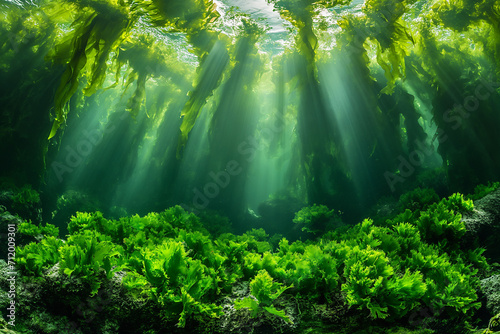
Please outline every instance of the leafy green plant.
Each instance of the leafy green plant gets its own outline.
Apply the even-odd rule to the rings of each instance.
[[[420,210],[424,210],[430,205],[434,203],[439,201],[439,198],[434,189],[426,188],[421,188],[419,187],[402,195],[399,200],[399,206],[403,209],[408,209],[412,211]]]
[[[488,184],[480,184],[475,187],[474,192],[474,193],[467,196],[466,197],[466,198],[474,201],[480,199],[494,191],[500,186],[500,182],[492,182],[494,183],[489,182]]]
[[[313,300],[324,300],[331,293],[339,289],[339,276],[338,271],[340,264],[325,244],[315,245],[307,245],[302,249],[294,244],[290,245],[286,239],[281,239],[279,253],[274,255],[276,266],[270,270],[266,268],[273,276],[278,278],[282,281],[294,286],[294,291],[306,294]],[[296,252],[297,248],[301,252]]]
[[[72,216],[68,225],[68,230],[70,234],[75,234],[85,230],[95,230],[100,232],[104,232],[108,223],[108,222],[103,216],[101,212],[97,211],[92,213],[82,212],[78,212],[73,216]]]
[[[368,219],[342,232],[326,235],[317,240],[291,242],[283,238],[274,252],[269,245],[267,233],[262,229],[252,230],[242,235],[222,234],[215,239],[203,227],[196,216],[177,206],[160,213],[109,220],[100,213],[77,213],[70,221],[70,235],[65,243],[52,236],[18,249],[20,267],[27,278],[43,277],[44,271],[59,262],[61,272],[84,281],[93,295],[118,269],[127,272],[122,282],[131,298],[151,300],[165,322],[176,322],[178,327],[185,327],[190,319],[200,323],[222,315],[222,308],[216,304],[222,294],[232,294],[234,284],[244,280],[250,280],[250,295],[234,302],[237,309],[248,308],[253,317],[265,316],[291,324],[292,317],[279,307],[282,293],[300,294],[306,302],[324,305],[332,302],[337,295],[345,295],[345,303],[371,315],[373,319],[396,321],[425,306],[441,310],[450,318],[469,317],[478,307],[476,291],[479,285],[478,271],[488,269],[483,248],[467,249],[460,247],[464,229],[460,213],[472,208],[471,202],[457,194],[430,205],[425,209],[407,210],[382,226],[378,226]],[[22,227],[30,234],[40,233],[53,234],[54,228],[44,228],[27,223]],[[299,216],[313,219],[315,214]],[[320,208],[320,212],[332,212]]]
[[[259,253],[263,253],[272,249],[272,245],[268,242],[269,236],[261,227],[260,229],[253,229],[248,231],[238,238],[239,242],[244,242],[248,244],[248,248],[250,251],[254,251]]]
[[[465,225],[462,221],[461,213],[471,212],[474,207],[472,200],[464,198],[462,194],[457,193],[450,196],[428,206],[425,211],[418,210],[412,211],[408,209],[394,218],[386,222],[386,225],[391,226],[408,222],[417,226],[423,238],[428,242],[437,243],[446,240],[452,244],[458,245],[461,237],[466,233]]]
[[[180,230],[177,240],[184,244],[187,252],[192,259],[196,260],[200,260],[202,264],[206,266],[206,274],[211,277],[217,293],[219,293],[224,286],[227,279],[231,280],[230,276],[226,275],[226,271],[222,264],[226,261],[226,256],[220,253],[218,249],[215,248],[210,237],[198,231],[192,232],[188,232],[185,230]]]
[[[59,249],[64,245],[62,241],[53,236],[45,237],[39,242],[32,242],[22,247],[16,247],[16,261],[17,265],[23,273],[25,275],[39,278],[43,275],[43,270],[47,269],[54,265],[59,261],[60,257]]]
[[[315,235],[325,232],[329,225],[333,220],[338,218],[334,210],[329,210],[326,206],[314,204],[313,206],[305,207],[296,213],[293,222],[296,224],[302,225],[302,231],[306,231]]]
[[[479,285],[479,281],[476,276],[477,270],[460,258],[453,259],[444,252],[440,252],[437,246],[422,243],[417,250],[412,250],[410,255],[405,261],[411,269],[420,271],[424,276],[427,287],[427,292],[421,299],[426,305],[430,305],[435,309],[446,309],[451,317],[460,317],[479,308],[480,304],[477,300],[476,290]]]
[[[248,231],[244,234],[248,236],[252,236],[258,241],[266,241],[269,239],[269,235],[266,233],[264,229],[260,228],[258,229],[253,229],[249,231]]]
[[[117,259],[121,256],[122,252],[119,247],[111,242],[110,237],[105,236],[97,232],[88,230],[81,233],[72,235],[68,238],[66,242],[59,250],[61,258],[60,263],[60,269],[65,275],[80,277],[89,283],[91,290],[91,295],[95,295],[102,283],[98,275],[102,269],[105,273],[108,280],[115,272],[121,269],[120,264]]]
[[[407,222],[414,224],[416,220],[420,215],[420,211],[412,211],[408,209],[405,210],[405,211],[399,214],[395,217],[392,219],[388,219],[385,223],[385,225],[391,226]]]
[[[399,277],[395,275],[394,268],[389,264],[389,260],[384,252],[369,248],[363,249],[356,246],[349,250],[349,254],[345,263],[344,272],[345,282],[342,286],[342,290],[346,295],[346,299],[349,305],[356,305],[360,307],[368,309],[373,318],[386,318],[390,315],[397,317],[403,316],[407,312],[419,305],[419,299],[426,293],[426,286],[420,273],[406,270],[403,276]]]
[[[243,265],[245,257],[248,252],[248,244],[243,242],[237,242],[234,238],[230,238],[226,233],[213,242],[217,249],[224,258],[223,267],[224,269],[220,271],[220,276],[223,276],[226,283],[225,289],[230,292],[230,286],[240,280],[244,276],[243,269]]]
[[[256,317],[265,312],[272,314],[290,323],[292,322],[289,316],[287,316],[284,310],[278,310],[273,306],[273,302],[285,291],[294,286],[284,286],[280,283],[272,281],[273,279],[266,270],[260,270],[250,283],[250,288],[251,296],[240,300],[236,300],[234,305],[236,309],[248,308],[251,312],[252,317]]]
[[[244,258],[243,271],[245,275],[244,277],[248,278],[252,277],[262,270],[266,270],[268,272],[272,274],[277,274],[277,271],[282,271],[282,268],[278,265],[279,257],[269,252],[264,252],[263,254],[248,252]]]
[[[183,229],[190,232],[197,231],[207,235],[207,231],[200,222],[199,218],[195,215],[186,211],[181,206],[174,206],[160,213],[152,212],[142,217],[136,215],[129,217],[124,217],[117,220],[113,220],[104,218],[102,213],[98,211],[90,213],[77,212],[70,220],[68,227],[69,233],[76,233],[86,230],[95,230],[111,237],[113,242],[133,249],[144,246],[147,244],[161,244],[165,238],[172,238],[178,235],[179,230]]]
[[[463,213],[472,211],[474,209],[474,205],[472,200],[464,198],[465,197],[461,194],[459,193],[455,193],[453,194],[447,198],[445,198],[440,201],[448,210],[452,210],[456,213]]]
[[[54,237],[58,237],[59,233],[59,228],[51,224],[47,223],[43,226],[34,224],[30,221],[22,221],[18,226],[18,233],[19,233],[25,236],[30,237],[34,239],[40,240],[44,237],[48,237],[50,236]]]
[[[214,289],[213,280],[208,274],[208,269],[198,260],[194,260],[187,255],[181,242],[167,240],[162,244],[153,248],[145,249],[141,255],[143,264],[142,274],[137,274],[128,275],[124,282],[125,286],[131,289],[144,289],[162,308],[163,316],[167,321],[177,318],[177,326],[184,327],[189,316],[202,316],[217,317],[221,315],[221,307],[205,301],[206,297],[210,290]]]
[[[431,206],[427,211],[421,213],[421,215],[416,222],[416,224],[425,240],[429,242],[437,243],[444,240],[458,244],[460,240],[465,234],[466,231],[465,224],[461,219],[461,215],[456,213],[452,210],[448,210],[443,203]]]
[[[40,198],[39,193],[35,190],[32,189],[30,185],[25,185],[17,191],[14,197],[14,201],[15,205],[19,206],[23,206],[29,204],[36,203],[40,202]]]
[[[420,228],[414,223],[397,223],[390,228],[374,226],[370,220],[366,220],[345,233],[340,242],[332,241],[324,245],[325,250],[335,254],[335,260],[343,262],[343,272],[340,276],[341,288],[346,295],[348,304],[370,311],[373,318],[397,319],[407,314],[412,309],[425,305],[441,310],[446,309],[450,317],[459,317],[465,314],[470,314],[478,307],[476,291],[478,286],[477,271],[487,265],[480,249],[471,252],[457,247],[458,239],[452,238],[448,243],[440,241],[427,240],[421,237]],[[421,217],[445,215],[451,213],[442,202],[439,206],[436,202],[434,209],[423,212]],[[452,255],[446,253],[453,248]],[[451,216],[456,220],[456,215]]]

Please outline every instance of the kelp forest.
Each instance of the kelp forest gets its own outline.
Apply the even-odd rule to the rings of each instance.
[[[500,0],[0,0],[0,333],[158,333],[479,334],[500,333],[500,83]]]

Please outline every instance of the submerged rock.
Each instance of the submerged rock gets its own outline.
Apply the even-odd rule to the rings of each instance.
[[[463,220],[469,233],[469,235],[477,239],[479,243],[479,247],[486,248],[485,256],[491,260],[490,262],[500,262],[500,248],[497,244],[500,239],[500,189],[499,189],[474,202],[474,211],[463,216]]]
[[[0,245],[6,245],[0,248],[0,259],[7,259],[8,249],[8,233],[17,231],[17,226],[23,221],[18,217],[13,215],[8,212],[0,212]],[[16,241],[16,246],[21,244],[21,235]],[[16,226],[13,230],[12,226]]]
[[[481,290],[485,297],[487,302],[486,307],[490,314],[494,315],[500,313],[500,275],[495,275],[488,278],[484,279],[480,281]]]

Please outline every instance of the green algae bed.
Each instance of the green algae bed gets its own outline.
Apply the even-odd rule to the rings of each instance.
[[[459,333],[482,334],[499,332],[500,296],[500,225],[500,153],[500,0],[55,0],[0,0],[0,333]]]

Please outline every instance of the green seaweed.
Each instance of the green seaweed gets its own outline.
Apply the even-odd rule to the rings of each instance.
[[[425,188],[421,188],[419,187],[400,196],[398,205],[402,208],[412,210],[410,211],[424,210],[430,205],[438,201],[439,201],[439,197],[433,189]]]
[[[93,231],[85,231],[80,234],[71,235],[63,246],[59,249],[60,257],[60,270],[68,276],[73,276],[80,277],[89,284],[91,290],[90,295],[92,296],[97,293],[102,283],[99,276],[100,270],[104,271],[106,279],[110,279],[116,271],[122,269],[118,260],[122,253],[119,246],[114,245],[110,240],[111,238]]]
[[[317,235],[326,231],[332,225],[333,221],[338,219],[338,214],[333,210],[329,210],[327,206],[314,204],[313,206],[303,208],[295,214],[293,221],[296,224],[300,224],[302,227],[302,231],[303,231]]]
[[[235,308],[238,309],[247,308],[251,310],[252,317],[256,317],[264,311],[276,316],[288,322],[292,322],[289,316],[287,316],[284,310],[278,310],[273,306],[273,302],[286,290],[293,287],[293,285],[289,286],[282,286],[282,284],[275,282],[266,270],[260,270],[250,283],[250,289],[252,297],[247,297],[241,300],[236,300],[234,304]]]
[[[43,270],[48,269],[59,261],[60,257],[59,249],[62,245],[62,241],[54,237],[48,237],[39,242],[33,242],[16,249],[16,260],[17,264],[22,271],[28,275],[41,278]]]
[[[470,199],[474,201],[482,198],[494,191],[500,186],[500,182],[490,182],[487,184],[480,184],[475,187],[474,192],[473,194],[467,195],[466,199]]]
[[[307,303],[325,307],[336,301],[339,295],[346,296],[341,303],[362,315],[370,315],[367,324],[377,319],[388,324],[402,322],[423,307],[439,310],[439,318],[468,320],[479,306],[477,294],[479,283],[478,273],[489,269],[481,248],[468,248],[462,243],[464,226],[459,213],[472,210],[472,203],[458,193],[424,208],[420,206],[413,212],[408,209],[385,226],[375,226],[370,218],[342,232],[329,233],[314,241],[298,241],[291,243],[283,237],[275,251],[270,247],[268,234],[262,229],[250,231],[242,235],[223,234],[215,238],[206,232],[197,217],[178,206],[159,213],[108,220],[100,213],[78,213],[71,219],[69,228],[70,234],[64,243],[53,236],[45,236],[41,241],[17,248],[17,261],[26,281],[39,281],[48,274],[47,270],[58,263],[61,274],[82,280],[91,296],[96,294],[120,271],[124,272],[123,285],[128,296],[134,300],[148,300],[160,310],[158,320],[165,324],[175,323],[180,327],[186,327],[189,320],[202,325],[206,321],[215,321],[224,314],[219,302],[233,293],[235,287],[244,280],[250,281],[250,296],[239,296],[233,301],[236,309],[249,308],[251,317],[274,318],[289,324],[300,320],[283,308],[285,301],[299,296]],[[53,234],[54,230],[26,226],[26,231]],[[331,210],[319,210],[330,214]]]
[[[153,249],[146,252],[142,256],[144,276],[134,273],[125,279],[125,286],[131,289],[142,289],[162,307],[163,311],[162,315],[166,321],[176,318],[178,327],[185,327],[187,319],[191,316],[202,316],[217,317],[221,315],[221,308],[212,303],[204,302],[205,297],[213,287],[213,279],[209,276],[207,267],[202,264],[200,260],[195,260],[187,256],[182,243],[174,241],[167,241]]]
[[[59,228],[51,224],[46,223],[44,226],[40,225],[36,225],[29,221],[22,221],[18,226],[18,233],[28,237],[40,240],[44,237],[59,237]]]
[[[54,122],[49,135],[49,139],[55,136],[57,131],[66,121],[68,110],[67,104],[79,87],[79,80],[85,72],[88,77],[88,84],[85,90],[85,94],[90,95],[94,94],[102,85],[106,76],[107,62],[111,52],[116,52],[120,43],[124,40],[133,23],[128,10],[123,3],[108,1],[109,2],[86,1],[84,2],[68,2],[72,5],[67,5],[67,10],[76,10],[82,13],[73,24],[76,26],[75,31],[64,41],[55,48],[54,53],[50,57],[66,65],[66,69],[62,77],[61,82],[56,92],[54,104]]]
[[[405,57],[409,54],[411,47],[415,42],[411,34],[411,30],[402,18],[405,13],[409,11],[409,6],[416,2],[415,0],[404,1],[398,0],[370,0],[365,3],[364,11],[367,15],[366,25],[369,32],[369,37],[377,41],[377,62],[384,71],[385,76],[387,80],[387,86],[381,90],[381,93],[390,94],[394,93],[395,84],[397,79],[404,79],[406,74],[406,68]]]

